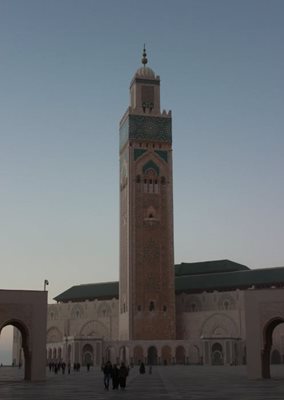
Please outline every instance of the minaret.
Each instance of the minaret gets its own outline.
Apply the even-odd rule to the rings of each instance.
[[[130,84],[130,105],[120,122],[120,245],[119,332],[120,340],[132,340],[175,339],[175,297],[174,274],[173,231],[173,197],[171,112],[160,111],[160,78],[146,65],[148,61],[144,45],[142,61],[143,66],[137,70]]]

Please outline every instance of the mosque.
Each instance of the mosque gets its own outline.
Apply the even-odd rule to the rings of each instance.
[[[246,363],[246,324],[244,298],[246,292],[262,289],[284,288],[284,267],[264,269],[253,269],[230,260],[218,260],[174,265],[173,230],[172,118],[171,111],[160,110],[160,77],[149,67],[146,52],[144,47],[141,67],[136,71],[130,85],[130,104],[120,122],[120,267],[119,282],[92,283],[74,286],[55,297],[57,303],[48,305],[46,361],[62,361],[74,363],[100,365],[106,360],[113,362],[125,361],[135,365],[142,361],[151,364],[184,364],[237,365]],[[272,363],[284,363],[284,330],[281,324],[275,329],[270,356]],[[22,357],[19,331],[14,330],[13,362],[20,363]]]

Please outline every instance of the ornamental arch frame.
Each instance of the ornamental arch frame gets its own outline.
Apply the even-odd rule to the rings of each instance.
[[[47,314],[47,291],[41,291],[7,290],[0,290],[0,332],[6,326],[12,325],[20,331],[22,338],[22,346],[25,359],[24,371],[24,379],[30,381],[40,381],[45,379],[46,357],[46,336]]]
[[[283,288],[269,288],[271,289],[248,290],[245,293],[245,311],[246,333],[247,365],[249,379],[268,379],[271,377],[270,372],[270,357],[272,345],[272,337],[274,329],[280,324],[284,322],[284,293]]]

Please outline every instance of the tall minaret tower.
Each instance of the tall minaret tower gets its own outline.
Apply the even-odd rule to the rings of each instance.
[[[175,297],[174,274],[173,233],[173,202],[172,155],[171,112],[160,111],[160,79],[147,64],[147,57],[144,45],[142,62],[143,66],[137,70],[130,84],[130,105],[120,122],[120,249],[119,330],[121,340],[175,339]]]

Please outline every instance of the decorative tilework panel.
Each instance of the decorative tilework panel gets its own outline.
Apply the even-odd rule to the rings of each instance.
[[[165,117],[158,117],[139,115],[129,115],[120,128],[120,148],[126,143],[126,141],[131,139],[135,140],[148,141],[146,140],[171,143],[172,141],[171,122],[171,118]]]
[[[143,149],[134,149],[134,160],[135,160],[145,153],[147,151]]]
[[[157,173],[158,176],[159,174],[159,167],[151,160],[147,162],[143,167],[143,173],[149,169],[154,169]]]
[[[168,160],[168,155],[167,151],[163,150],[155,150],[155,154],[156,152],[163,160],[167,162]]]

